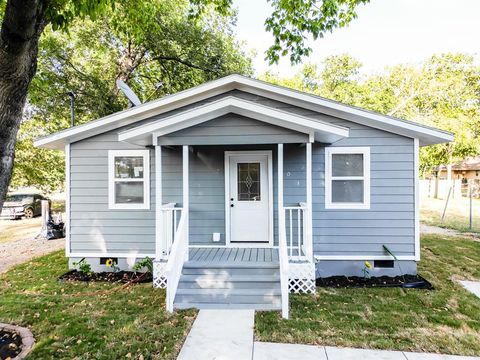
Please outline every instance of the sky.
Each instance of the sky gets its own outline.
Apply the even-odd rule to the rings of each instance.
[[[364,73],[381,72],[385,67],[403,63],[418,64],[434,54],[445,52],[459,52],[468,53],[479,58],[480,53],[480,0],[371,0],[369,4],[358,6],[358,18],[353,20],[347,28],[337,29],[323,38],[309,43],[314,52],[303,62],[321,63],[322,59],[330,55],[348,53],[362,62]],[[301,66],[291,66],[287,58],[283,59],[278,66],[269,66],[265,60],[265,51],[273,41],[271,35],[264,30],[264,22],[270,13],[270,6],[266,0],[234,0],[234,5],[238,10],[238,18],[236,30],[238,40],[245,41],[245,47],[248,51],[254,50],[257,54],[253,62],[256,76],[268,70],[285,77],[295,74]]]

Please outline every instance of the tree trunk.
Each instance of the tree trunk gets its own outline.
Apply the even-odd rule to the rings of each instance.
[[[37,0],[9,0],[6,5],[5,14],[0,32],[0,210],[3,204],[12,174],[17,134],[21,121],[29,86],[36,71],[39,39],[42,32],[46,25],[45,12],[47,1]]]

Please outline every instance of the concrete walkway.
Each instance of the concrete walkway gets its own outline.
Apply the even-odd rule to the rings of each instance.
[[[427,360],[463,360],[480,359],[480,357],[472,357],[422,353],[416,353],[396,351],[358,349],[308,345],[254,342],[254,310],[201,310],[197,317],[177,359],[184,360],[273,360],[281,359],[286,360]]]
[[[186,340],[177,359],[182,360],[199,360],[216,359],[220,360],[237,359],[252,359],[254,322],[254,310],[201,310],[198,315]]]
[[[469,281],[465,280],[463,281],[459,281],[460,284],[467,290],[475,295],[480,298],[480,282],[478,281]]]

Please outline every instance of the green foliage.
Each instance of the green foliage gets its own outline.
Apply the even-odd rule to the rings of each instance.
[[[431,146],[422,148],[420,153],[421,171],[425,172],[435,166],[480,153],[480,67],[472,56],[463,54],[448,54],[434,55],[419,66],[407,65],[399,65],[386,69],[381,73],[368,76],[360,76],[361,64],[348,54],[328,57],[323,63],[323,69],[319,72],[314,64],[304,67],[301,72],[290,79],[280,79],[271,74],[265,74],[264,79],[280,84],[316,94],[324,97],[391,116],[411,120],[425,125],[437,127],[455,133],[455,142]]]
[[[86,258],[82,258],[79,262],[72,262],[72,265],[78,269],[78,270],[86,275],[89,275],[93,273],[90,264],[84,259]]]
[[[58,31],[48,28],[41,39],[37,73],[31,84],[27,107],[18,137],[17,153],[11,187],[36,186],[46,192],[62,189],[64,174],[63,153],[33,148],[32,139],[70,127],[70,113],[68,92],[73,91],[76,95],[75,105],[76,123],[81,124],[126,108],[127,100],[116,88],[115,81],[120,78],[129,84],[143,101],[155,99],[231,73],[252,74],[251,61],[240,49],[232,34],[232,17],[220,16],[207,8],[193,20],[188,15],[189,3],[185,1],[163,0],[145,1],[117,1],[114,10],[106,7],[96,21],[79,18],[68,23],[68,32]]]
[[[148,272],[152,273],[153,275],[153,261],[151,258],[147,257],[135,263],[133,267],[132,267],[134,271],[140,271],[144,268],[146,268]]]
[[[305,43],[310,35],[315,40],[324,36],[327,32],[331,32],[336,28],[347,26],[357,15],[355,10],[361,4],[367,3],[370,0],[267,0],[272,3],[273,13],[265,22],[266,30],[271,32],[274,37],[274,43],[267,51],[267,59],[272,63],[278,63],[280,56],[285,56],[289,54],[291,63],[299,63],[304,57],[309,56],[312,50]]]

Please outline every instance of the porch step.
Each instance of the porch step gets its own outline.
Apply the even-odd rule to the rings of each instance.
[[[182,272],[175,299],[175,307],[181,309],[189,308],[208,309],[241,309],[274,310],[281,309],[281,296],[279,262],[223,263],[201,262],[190,261],[185,263]]]
[[[189,275],[241,275],[245,276],[256,275],[279,276],[279,263],[250,263],[252,264],[244,263],[235,264],[229,263],[216,263],[194,262],[186,262],[183,268],[182,274]]]

